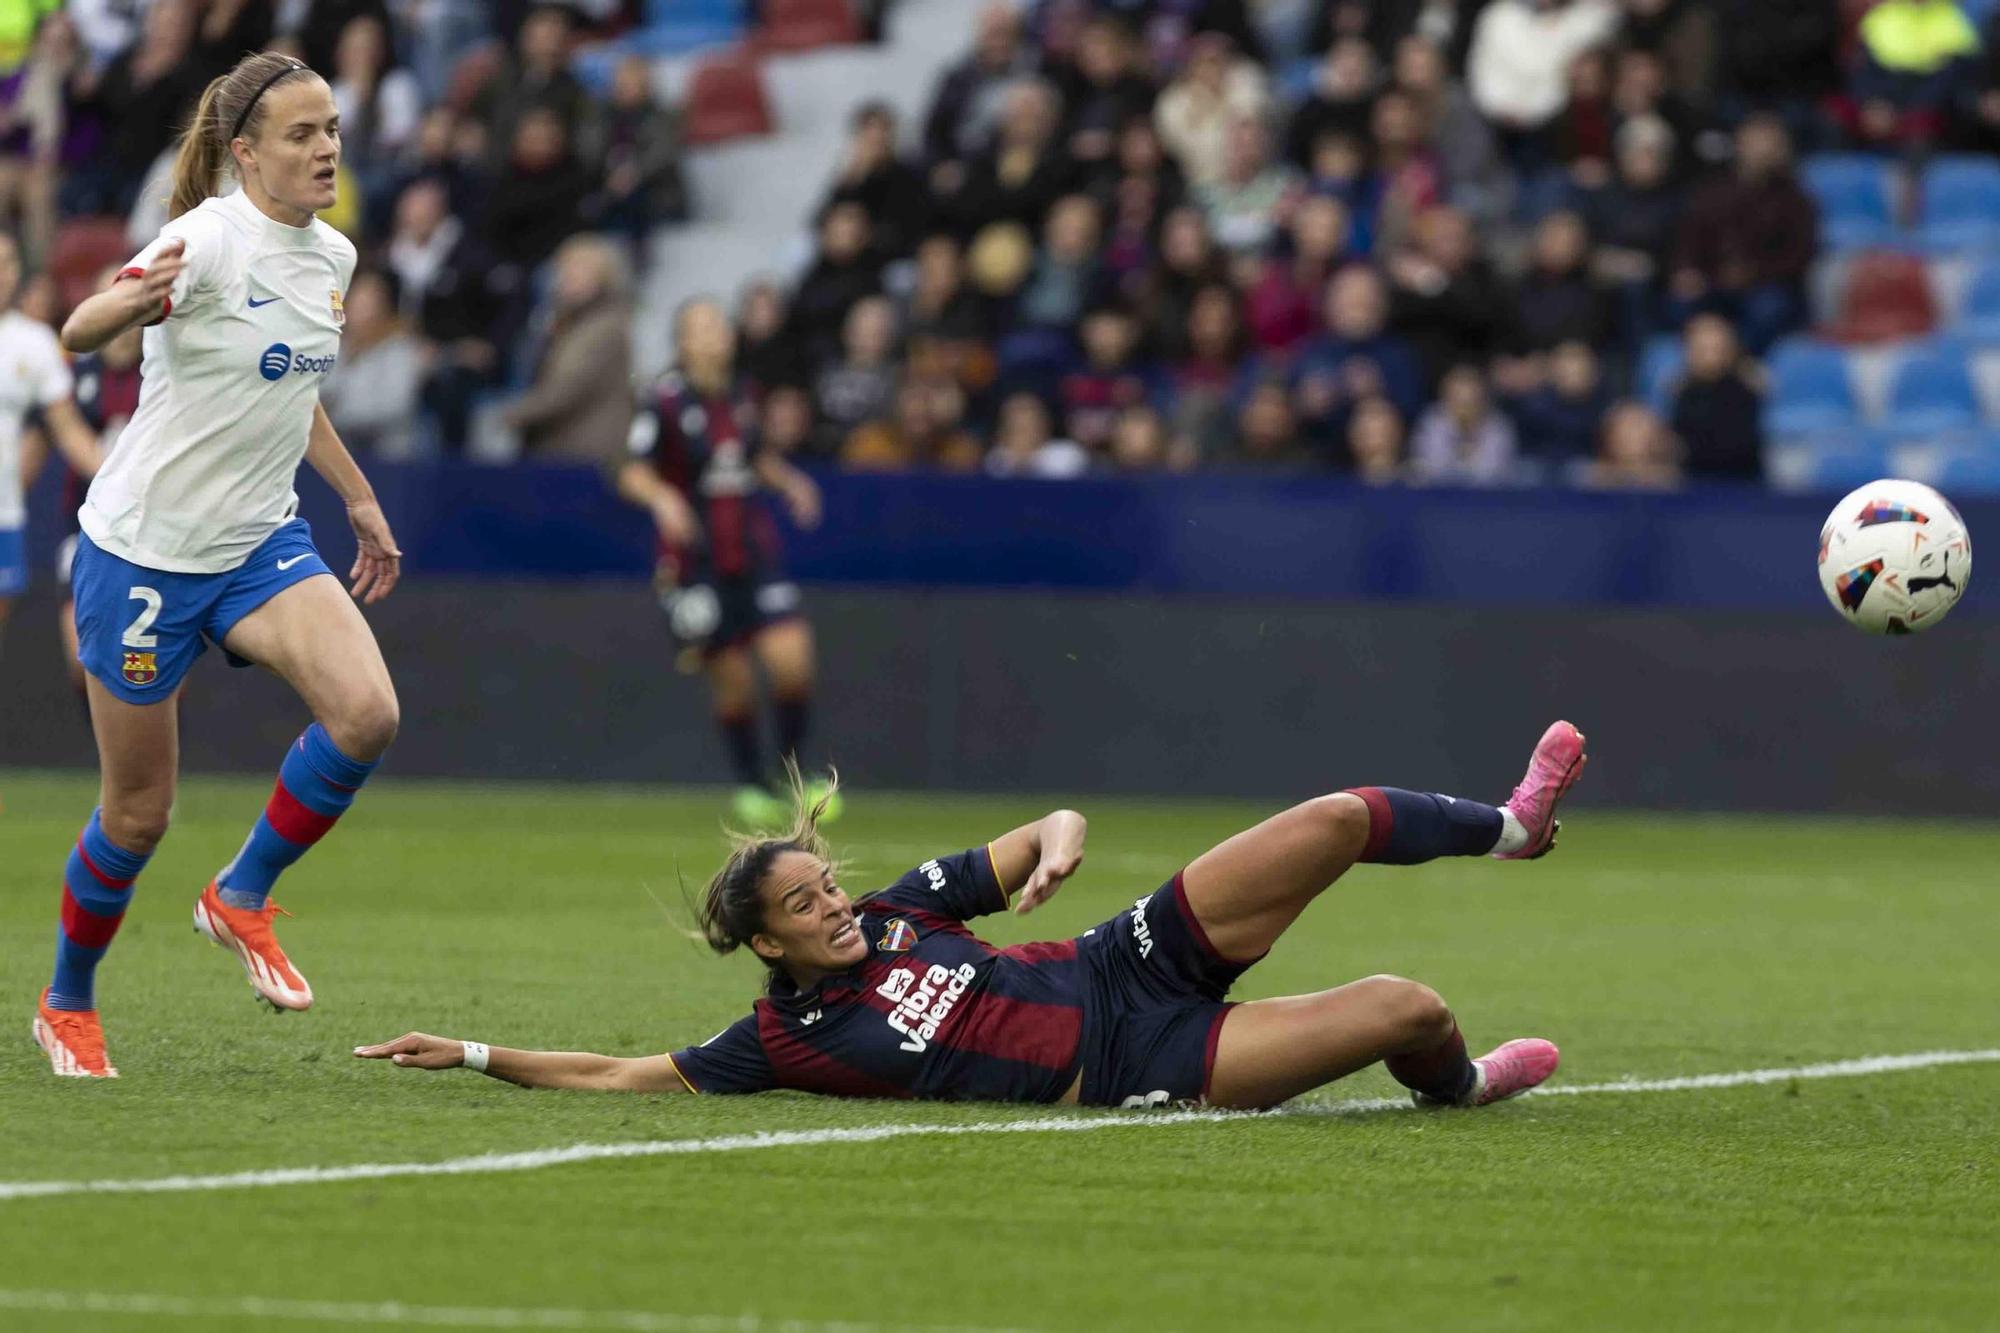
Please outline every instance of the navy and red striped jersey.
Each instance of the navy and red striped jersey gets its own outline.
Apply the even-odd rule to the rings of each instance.
[[[785,1088],[846,1096],[1037,1102],[1059,1101],[1079,1071],[1085,977],[1074,940],[997,948],[973,936],[965,920],[1007,909],[988,847],[926,862],[856,907],[871,948],[865,961],[810,988],[761,998],[752,1013],[701,1045],[672,1053],[671,1060],[691,1091],[737,1094]]]
[[[737,392],[705,396],[679,374],[669,372],[641,403],[627,439],[632,457],[649,463],[662,479],[682,492],[696,509],[704,527],[706,574],[717,578],[746,577],[761,581],[776,577],[782,561],[778,530],[762,494],[764,487],[755,465],[757,446],[751,424],[754,413],[747,395]],[[694,553],[662,550],[662,557],[684,560]]]
[[[137,410],[141,381],[140,364],[119,368],[111,366],[97,352],[77,358],[72,367],[74,381],[73,400],[84,420],[98,436],[101,444],[115,444],[115,439],[106,440],[106,432],[114,423],[121,429]],[[65,464],[62,504],[69,532],[78,531],[76,514],[88,489],[88,481]]]

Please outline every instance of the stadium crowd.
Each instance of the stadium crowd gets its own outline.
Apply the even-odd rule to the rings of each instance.
[[[934,467],[1044,476],[1225,466],[1338,469],[1372,480],[1670,486],[1685,476],[1756,478],[1763,460],[1767,350],[1805,327],[1821,220],[1794,164],[1799,152],[1844,147],[1919,163],[1934,150],[2000,148],[2000,12],[1982,33],[1956,0],[1122,0],[1041,0],[983,10],[969,50],[941,75],[921,124],[906,125],[882,102],[858,106],[799,271],[754,281],[734,299],[745,388],[766,439],[806,460],[851,468]],[[689,215],[677,111],[656,98],[648,61],[628,54],[597,92],[571,70],[578,46],[642,20],[639,3],[447,0],[0,0],[0,198],[33,261],[55,255],[59,220],[129,216],[107,258],[153,235],[163,218],[165,147],[203,81],[246,48],[286,49],[329,73],[347,125],[339,225],[362,249],[328,410],[357,448],[396,453],[463,450],[486,403],[535,456],[603,460],[620,436],[634,283],[654,227]],[[45,271],[22,298],[32,314],[59,319],[65,295]],[[1678,340],[1671,381],[1648,384],[1648,353]]]

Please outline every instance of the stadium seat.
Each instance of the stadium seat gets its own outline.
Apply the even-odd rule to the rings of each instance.
[[[91,293],[98,273],[108,266],[127,260],[137,249],[128,241],[126,220],[121,217],[88,217],[64,221],[58,232],[48,266],[58,285],[65,314]]]
[[[1841,251],[1860,249],[1887,243],[1895,234],[1894,211],[1885,167],[1882,159],[1861,154],[1823,154],[1807,158],[1800,169],[1806,187],[1820,207],[1822,236],[1830,248]]]
[[[1660,335],[1648,341],[1641,353],[1636,375],[1636,393],[1658,412],[1668,411],[1674,387],[1684,368],[1685,354],[1680,339],[1674,335]]]
[[[1936,159],[1924,172],[1921,187],[1921,210],[1917,236],[1926,248],[1935,251],[1962,251],[2000,248],[2000,163],[1977,157],[1949,156]]]
[[[753,40],[760,50],[785,52],[808,50],[826,46],[854,44],[862,40],[862,30],[849,0],[763,0]]]
[[[1988,260],[1974,273],[1966,288],[1954,330],[1967,341],[1974,344],[2000,344],[2000,260]]]
[[[689,82],[685,114],[684,140],[691,145],[710,145],[736,138],[768,135],[773,131],[774,121],[757,60],[746,53],[734,52],[706,59],[697,66]]]
[[[1924,262],[1916,255],[1892,251],[1870,251],[1856,256],[1849,266],[1834,323],[1821,331],[1821,336],[1839,343],[1869,343],[1927,335],[1938,326],[1938,309]]]
[[[1859,411],[1849,376],[1845,355],[1837,347],[1804,339],[1788,339],[1773,349],[1766,363],[1773,383],[1766,410],[1767,430],[1774,435],[1791,436],[1852,425],[1859,420]]]
[[[1820,454],[1813,456],[1806,465],[1802,482],[1806,488],[1831,492],[1845,492],[1883,477],[1887,469],[1886,460],[1881,452],[1876,450],[1860,450],[1855,452]]]
[[[1885,427],[1898,437],[1933,436],[1949,432],[1969,430],[1979,425],[1978,399],[1965,358],[1954,349],[1927,348],[1912,355],[1895,371],[1890,386]]]
[[[1988,452],[1954,454],[1945,460],[1938,474],[1938,484],[1948,495],[2000,493],[2000,450]]]

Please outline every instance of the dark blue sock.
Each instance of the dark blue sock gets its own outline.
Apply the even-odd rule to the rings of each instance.
[[[1499,842],[1504,818],[1496,807],[1460,798],[1387,787],[1350,788],[1368,807],[1371,829],[1359,861],[1388,864],[1418,864],[1443,856],[1478,856],[1490,853]]]

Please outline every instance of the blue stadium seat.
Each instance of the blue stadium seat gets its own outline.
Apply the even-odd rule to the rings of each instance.
[[[700,21],[729,23],[741,26],[746,22],[746,6],[743,0],[647,0],[644,9],[644,27],[670,27]]]
[[[1648,341],[1640,355],[1636,376],[1636,394],[1662,414],[1670,408],[1673,389],[1684,367],[1685,354],[1680,339],[1674,335],[1659,335]]]
[[[2000,449],[1990,452],[1953,455],[1945,461],[1938,475],[1939,487],[1949,495],[1966,494],[2000,494]]]
[[[1924,172],[1922,187],[1922,212],[1918,235],[1922,244],[1931,251],[1956,251],[2000,249],[2000,162],[1976,156],[1950,155],[1937,158]]]
[[[1980,423],[1978,398],[1964,354],[1954,349],[1926,348],[1911,355],[1895,372],[1889,389],[1886,427],[1899,437],[1930,436],[1972,429]]]
[[[1890,243],[1895,233],[1892,204],[1885,167],[1882,159],[1862,154],[1819,154],[1805,160],[1800,171],[1805,185],[1820,207],[1822,236],[1829,247],[1837,251],[1861,249]]]
[[[2000,344],[2000,260],[1987,260],[1974,274],[1965,291],[1958,318],[1952,330],[1971,344]]]
[[[1853,452],[1819,454],[1812,458],[1805,477],[1805,484],[1813,489],[1831,492],[1845,492],[1883,477],[1887,470],[1886,459],[1880,451],[1866,449]]]
[[[1766,430],[1775,435],[1792,436],[1853,425],[1859,421],[1859,410],[1849,378],[1845,355],[1838,347],[1803,339],[1787,339],[1772,350],[1767,362],[1773,387],[1766,409]]]

